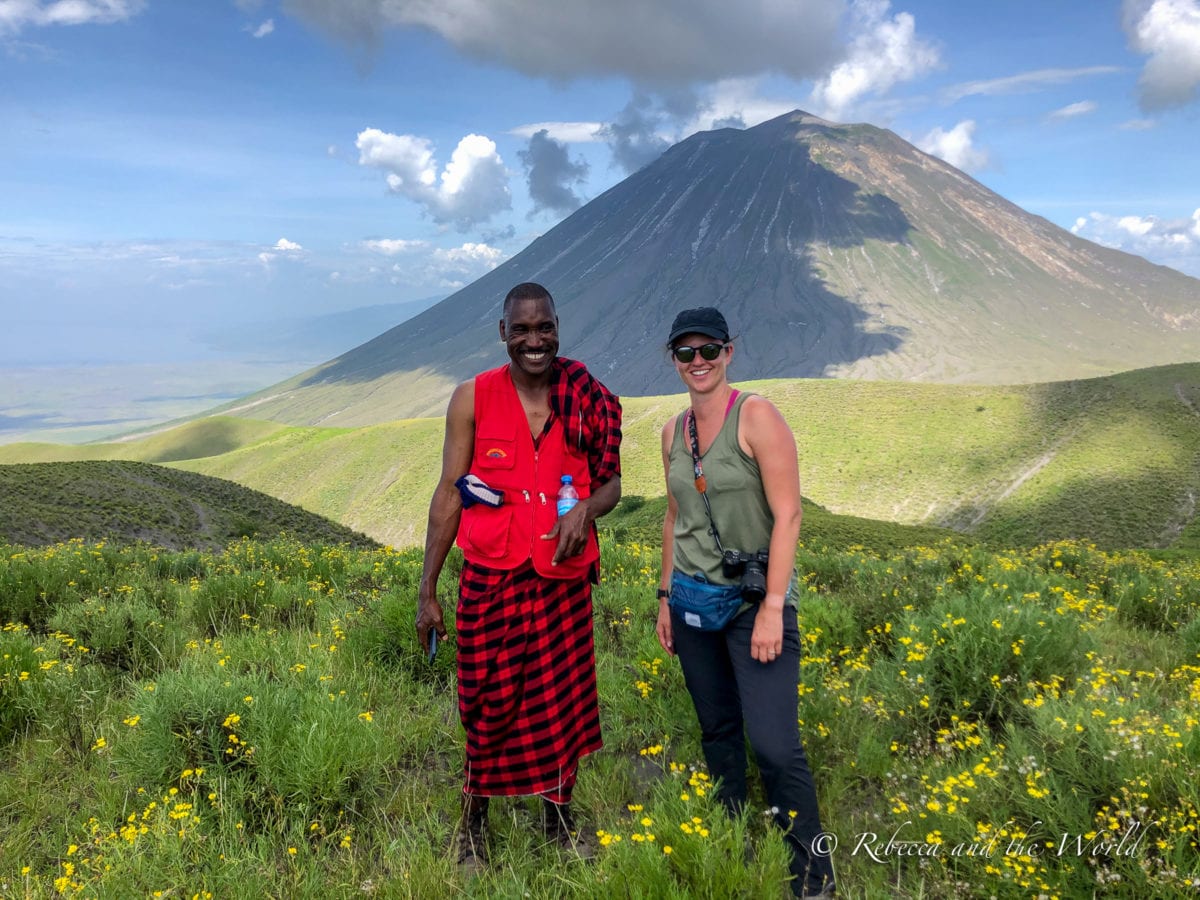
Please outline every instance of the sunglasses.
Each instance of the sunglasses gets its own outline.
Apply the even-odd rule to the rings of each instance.
[[[710,342],[698,347],[683,345],[672,348],[672,354],[677,361],[686,364],[692,362],[697,352],[705,361],[714,361],[729,344],[724,343]]]

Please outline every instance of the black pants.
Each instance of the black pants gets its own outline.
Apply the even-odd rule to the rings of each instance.
[[[703,751],[711,776],[721,781],[717,796],[732,814],[738,815],[747,802],[747,764],[745,745],[747,735],[762,775],[767,800],[792,852],[793,890],[798,894],[834,879],[829,858],[811,852],[813,840],[822,831],[815,788],[799,733],[797,710],[800,650],[800,637],[794,609],[785,608],[782,655],[766,665],[750,657],[750,645],[756,610],[744,611],[719,632],[707,632],[688,627],[678,615],[672,614],[672,638],[700,724]]]

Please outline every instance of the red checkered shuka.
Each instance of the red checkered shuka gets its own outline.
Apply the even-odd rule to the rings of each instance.
[[[591,583],[587,580],[543,579],[528,562],[515,570],[500,570],[466,563],[461,576],[457,620],[458,647],[457,666],[460,717],[466,732],[465,793],[487,796],[516,796],[541,794],[558,803],[570,802],[579,758],[602,747],[599,719],[592,624]]]

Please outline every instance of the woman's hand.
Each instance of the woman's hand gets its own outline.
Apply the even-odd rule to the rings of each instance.
[[[783,631],[783,610],[770,605],[764,600],[759,606],[755,614],[755,622],[751,639],[751,657],[763,664],[771,663],[782,653]]]
[[[660,599],[660,606],[656,626],[656,633],[661,646],[669,655],[674,656],[675,652],[673,642],[671,617],[667,599]]]

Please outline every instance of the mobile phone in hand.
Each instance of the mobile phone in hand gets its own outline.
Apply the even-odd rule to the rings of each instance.
[[[436,630],[431,629],[429,633],[429,642],[428,661],[432,663],[436,654],[437,648],[437,634]]]

